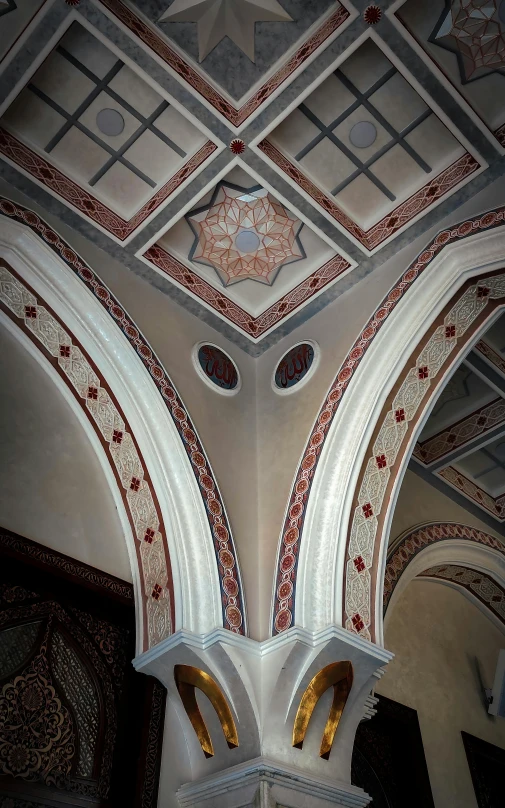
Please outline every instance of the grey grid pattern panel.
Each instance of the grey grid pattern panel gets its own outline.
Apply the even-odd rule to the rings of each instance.
[[[102,79],[98,77],[61,45],[56,48],[57,52],[95,84],[93,89],[72,114],[68,112],[35,85],[30,83],[28,89],[64,118],[65,122],[45,147],[45,152],[50,154],[57,145],[72,127],[75,127],[111,155],[108,161],[93,175],[88,184],[93,187],[117,161],[121,163],[150,187],[155,188],[158,183],[143,172],[124,156],[127,151],[140,137],[144,132],[149,131],[182,158],[186,157],[187,153],[156,126],[156,120],[169,106],[168,101],[162,101],[149,117],[145,117],[108,85],[125,64],[119,59]],[[105,93],[139,121],[139,126],[119,149],[114,149],[82,123],[79,119],[102,91]]]
[[[326,126],[303,102],[298,109],[321,131],[307,145],[296,154],[295,158],[298,162],[307,155],[322,141],[327,137],[356,167],[354,172],[332,189],[332,195],[336,196],[361,174],[365,175],[389,200],[394,202],[396,198],[395,194],[372,172],[372,165],[397,144],[402,147],[424,172],[430,173],[432,169],[410,144],[406,141],[406,137],[432,113],[431,109],[426,110],[401,131],[397,131],[384,117],[369,99],[399,71],[393,66],[386,73],[364,92],[360,91],[340,69],[333,72],[335,76],[356,99],[348,108]],[[391,139],[367,161],[363,163],[352,150],[335,134],[334,130],[350,116],[358,107],[364,107],[373,119],[385,129]]]

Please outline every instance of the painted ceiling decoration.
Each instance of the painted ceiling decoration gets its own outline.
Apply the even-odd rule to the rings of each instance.
[[[463,497],[470,509],[474,508],[477,516],[488,518],[496,530],[505,524],[505,487],[504,482],[505,456],[505,315],[502,315],[482,337],[448,381],[428,419],[413,452],[410,468],[430,482],[436,482],[448,496],[457,499]]]
[[[495,137],[501,145],[505,145],[505,108],[502,102],[505,82],[505,3],[501,0],[425,0],[422,4],[415,0],[404,0],[396,5],[392,19],[402,36],[419,49],[423,59],[445,85],[455,92],[458,99],[469,110],[475,124]]]
[[[282,266],[305,258],[306,254],[299,238],[302,223],[292,215],[264,189],[258,186],[248,189],[219,182],[208,205],[185,216],[195,235],[195,239],[189,255],[190,260],[212,266],[225,286],[247,279],[272,285]]]
[[[403,248],[405,231],[410,241],[504,172],[505,112],[501,59],[503,19],[501,0],[398,0],[386,7],[373,3],[358,8],[344,0],[89,0],[65,2],[0,0],[0,157],[4,178],[43,207],[50,203],[54,214],[120,262],[178,300],[250,354],[257,356]],[[480,80],[462,82],[459,61],[470,31],[472,57],[486,63],[471,74]],[[235,185],[256,198],[238,201]],[[429,69],[419,71],[420,57]]]
[[[302,343],[290,349],[282,358],[276,368],[274,378],[275,387],[282,391],[289,390],[303,380],[307,375],[313,366],[315,355],[314,345],[307,343]]]
[[[480,78],[494,71],[505,69],[505,0],[452,0],[430,38],[437,44],[452,50],[457,55],[463,83]]]
[[[198,22],[199,62],[203,61],[221,40],[227,36],[246,54],[251,61],[255,62],[255,23],[266,21],[292,22],[292,17],[285,11],[277,0],[175,0],[160,18],[159,22],[169,21],[178,22]]]

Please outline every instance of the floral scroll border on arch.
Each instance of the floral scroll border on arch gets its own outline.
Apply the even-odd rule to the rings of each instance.
[[[143,459],[138,449],[131,429],[124,415],[118,406],[106,382],[69,329],[62,325],[46,303],[28,287],[12,268],[0,262],[0,308],[30,339],[32,343],[58,372],[85,412],[106,451],[107,458],[114,472],[133,532],[143,600],[144,631],[148,647],[154,646],[173,632],[175,619],[173,586],[169,555],[161,511]]]
[[[502,269],[499,274],[483,276],[465,285],[462,293],[458,292],[443,318],[429,337],[422,340],[416,351],[415,361],[409,360],[407,372],[395,387],[393,401],[382,411],[379,430],[369,447],[367,460],[363,467],[363,476],[354,504],[346,551],[344,591],[344,624],[347,629],[355,632],[365,639],[375,641],[374,612],[374,589],[378,583],[376,579],[378,550],[383,539],[382,528],[388,505],[391,485],[398,474],[408,441],[417,423],[430,394],[443,375],[444,369],[460,347],[468,341],[474,331],[479,317],[494,309],[493,302],[505,300],[505,274]]]
[[[343,363],[326,396],[308,440],[298,468],[292,489],[284,523],[278,557],[274,601],[272,633],[276,634],[286,630],[292,625],[296,590],[297,567],[307,504],[314,476],[323,446],[343,395],[358,365],[385,321],[414,282],[444,247],[475,234],[498,227],[505,222],[505,205],[450,227],[440,232],[412,263],[400,280],[385,297],[368,322]]]
[[[246,634],[245,610],[237,558],[231,531],[221,495],[199,438],[188,414],[172,382],[153,350],[114,296],[93,271],[62,238],[35,213],[5,198],[0,198],[0,213],[28,227],[36,234],[42,238],[98,300],[128,340],[150,374],[164,400],[181,439],[184,445],[204,501],[213,540],[221,588],[224,626],[235,633]]]
[[[467,525],[459,523],[443,523],[437,522],[414,528],[404,535],[388,556],[385,572],[383,595],[383,612],[385,616],[394,591],[402,575],[408,566],[418,554],[428,547],[449,540],[464,540],[485,546],[500,553],[505,557],[505,547],[502,542],[490,534]]]

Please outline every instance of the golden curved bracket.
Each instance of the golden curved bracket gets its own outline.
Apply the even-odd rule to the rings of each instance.
[[[353,682],[353,669],[350,661],[343,661],[330,664],[315,675],[307,687],[301,699],[296,715],[293,730],[292,745],[297,748],[302,748],[309,722],[315,707],[323,693],[332,685],[334,689],[333,700],[325,727],[320,748],[320,756],[327,760],[330,754],[335,734]]]
[[[181,665],[175,665],[174,670],[175,682],[184,707],[197,736],[206,758],[213,756],[214,752],[212,742],[204,720],[197,703],[195,692],[195,688],[201,690],[209,699],[218,717],[229,748],[234,748],[239,746],[237,731],[231,711],[217,683],[205,672],[193,666]]]

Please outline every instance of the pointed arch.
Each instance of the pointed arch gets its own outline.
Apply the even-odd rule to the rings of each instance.
[[[0,250],[3,278],[0,305],[12,331],[28,342],[44,368],[63,383],[78,408],[101,445],[100,461],[108,463],[108,476],[115,488],[114,494],[122,513],[136,587],[138,651],[148,649],[181,627],[201,634],[221,625],[243,635],[247,630],[238,561],[224,505],[209,463],[191,419],[167,373],[133,321],[90,267],[36,214],[6,199],[0,199]]]
[[[385,625],[405,589],[413,579],[423,578],[440,581],[460,591],[480,608],[501,630],[505,633],[505,545],[494,536],[465,524],[449,522],[432,522],[412,527],[397,538],[389,550],[386,564],[383,593],[383,610]]]
[[[288,506],[280,544],[274,601],[273,632],[281,632],[295,623],[316,631],[332,623],[340,624],[368,639],[382,642],[382,581],[391,515],[412,443],[441,385],[505,300],[505,277],[500,272],[505,260],[505,210],[504,206],[443,230],[419,255],[381,303],[350,350],[323,403],[298,468]],[[458,319],[444,325],[444,319],[450,314]],[[465,319],[464,312],[467,304],[472,311]],[[480,286],[475,278],[488,277]]]

